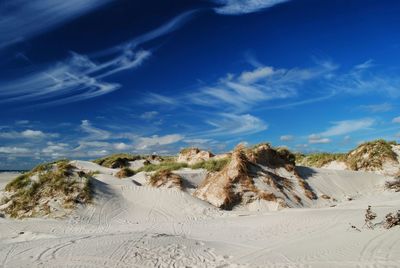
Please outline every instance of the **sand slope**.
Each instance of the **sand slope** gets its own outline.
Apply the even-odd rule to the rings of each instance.
[[[286,209],[274,212],[240,210],[221,211],[205,202],[191,196],[190,192],[184,192],[173,189],[157,189],[132,183],[132,178],[116,179],[107,171],[84,161],[79,163],[84,168],[101,171],[94,183],[96,191],[94,204],[81,209],[67,219],[34,219],[16,220],[0,218],[0,267],[207,267],[398,267],[400,263],[400,228],[355,231],[348,227],[350,223],[361,228],[365,208],[371,204],[381,220],[386,213],[400,208],[400,194],[382,190],[385,178],[377,174],[323,169],[299,168],[300,172],[318,195],[329,195],[338,201],[319,199],[305,208]],[[189,170],[182,170],[186,178],[196,184],[202,175]],[[0,176],[2,186],[14,176],[9,174]],[[348,196],[354,200],[348,202]]]

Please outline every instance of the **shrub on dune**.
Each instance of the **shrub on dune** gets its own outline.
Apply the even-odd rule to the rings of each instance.
[[[213,159],[205,161],[199,162],[190,166],[189,167],[193,169],[205,169],[210,172],[216,172],[220,171],[229,163],[230,159],[231,158],[224,158],[220,159]]]
[[[355,149],[348,154],[346,161],[347,164],[351,170],[373,170],[382,168],[384,163],[387,161],[398,163],[396,154],[391,147],[397,143],[393,142],[389,142],[381,139],[361,144]]]
[[[51,214],[52,210],[50,203],[53,201],[65,209],[72,209],[79,203],[83,204],[91,201],[92,196],[90,176],[83,172],[76,171],[74,166],[70,165],[68,161],[64,160],[62,161],[39,165],[27,173],[21,175],[6,185],[5,189],[8,197],[2,202],[3,211],[12,217],[19,218],[37,216],[43,216]]]
[[[346,154],[336,153],[316,153],[314,154],[310,154],[306,155],[302,154],[296,154],[295,157],[296,164],[301,165],[320,168],[327,164],[328,164],[333,161],[340,161],[345,162],[346,160]]]
[[[143,159],[143,156],[138,155],[134,155],[122,153],[118,154],[115,154],[94,160],[92,161],[95,163],[105,167],[112,168],[120,168],[127,167],[129,166],[129,162],[132,161]]]
[[[189,167],[187,163],[180,163],[173,161],[165,161],[158,164],[150,164],[146,165],[136,171],[138,172],[142,172],[140,171],[149,172],[163,170],[167,170],[171,171],[180,169],[185,167]]]
[[[131,170],[133,169],[127,168],[122,168],[121,170],[117,172],[115,176],[119,178],[125,178],[130,177],[134,175],[135,175],[135,171]]]
[[[169,188],[175,188],[182,189],[183,187],[183,182],[181,177],[177,174],[172,173],[170,170],[159,170],[154,174],[150,177],[149,182],[150,186],[152,186],[158,188],[162,187]]]

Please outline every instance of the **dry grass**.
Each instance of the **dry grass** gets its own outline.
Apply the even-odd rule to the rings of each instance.
[[[277,200],[276,196],[272,193],[271,193],[262,192],[258,194],[259,198],[265,200],[265,201],[269,201],[273,202],[277,201]]]
[[[385,184],[385,188],[390,190],[394,190],[396,192],[400,192],[400,178],[398,177],[392,181],[387,181]]]
[[[249,160],[257,164],[270,167],[275,168],[283,167],[289,171],[293,170],[295,166],[295,155],[286,148],[281,147],[273,148],[270,144],[266,143],[262,143],[248,149],[246,149],[246,154]]]
[[[47,204],[40,202],[53,197],[62,198],[66,207],[70,207],[77,203],[89,203],[92,197],[90,177],[85,174],[79,179],[72,175],[74,167],[67,161],[60,161],[55,163],[43,164],[35,167],[31,172],[21,175],[6,185],[5,190],[11,193],[12,204],[5,209],[5,213],[13,217],[18,218],[35,215],[35,213],[44,214],[48,211]],[[35,175],[39,176],[37,180],[30,179]]]
[[[295,194],[293,195],[297,203],[303,204],[302,203],[302,199],[297,195]]]
[[[122,179],[120,178],[125,178],[130,177],[134,175],[135,175],[135,171],[131,170],[133,169],[128,168],[124,167],[126,168],[123,168],[119,171],[116,173],[116,177]]]
[[[183,189],[183,183],[182,178],[178,175],[173,173],[169,170],[161,170],[159,171],[158,171],[150,177],[149,182],[150,186],[158,188],[161,187],[165,186],[169,188],[174,187],[181,189]]]
[[[229,163],[231,159],[229,158],[224,158],[220,159],[216,159],[218,160],[212,159],[205,161],[204,161],[188,166],[192,169],[205,169],[210,172],[218,172],[220,171]]]
[[[295,177],[296,176],[298,183],[303,190],[306,197],[312,200],[317,199],[317,195],[314,192],[310,186],[306,181],[306,180],[301,177],[297,171],[296,169],[294,172]]]
[[[92,161],[95,163],[108,168],[121,168],[128,167],[130,161],[140,160],[146,158],[144,156],[121,153],[122,154],[115,154],[94,160]]]
[[[348,166],[352,170],[371,170],[378,169],[382,168],[383,164],[386,160],[397,162],[397,155],[393,151],[391,145],[396,144],[395,142],[390,142],[383,140],[374,140],[376,141],[367,142],[360,145],[355,149],[349,153],[347,157],[346,162]]]
[[[192,152],[192,151],[196,153],[196,154],[200,152],[200,149],[196,147],[190,147],[188,148],[182,148],[184,149],[180,150],[180,154],[186,155],[187,154],[190,152]]]
[[[186,163],[179,163],[175,161],[164,161],[158,164],[149,164],[144,166],[136,171],[137,172],[142,172],[140,171],[149,172],[156,171],[167,170],[171,171],[176,170],[183,168],[188,167],[188,164]]]
[[[307,155],[301,154],[295,154],[295,161],[297,165],[299,165],[311,167],[315,167],[319,168],[333,161],[341,161],[345,162],[346,160],[347,155],[346,154],[334,153],[317,153],[313,154],[309,154]]]

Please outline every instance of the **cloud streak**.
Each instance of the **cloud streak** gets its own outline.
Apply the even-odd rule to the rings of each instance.
[[[288,0],[215,0],[215,2],[221,5],[221,6],[214,9],[216,13],[224,15],[240,15],[245,14],[262,11],[262,10],[290,1]]]
[[[122,84],[105,81],[115,74],[140,67],[153,53],[149,50],[145,50],[138,47],[147,42],[163,36],[176,30],[192,17],[195,11],[189,11],[178,16],[156,29],[122,44],[88,55],[83,55],[72,52],[70,58],[24,76],[16,80],[6,81],[0,82],[0,103],[20,102],[21,101],[52,105],[69,103],[88,99],[100,96],[114,91],[120,88]]]
[[[239,74],[227,74],[226,77],[222,78],[215,84],[201,88],[198,92],[188,95],[188,99],[193,103],[202,106],[221,107],[221,105],[230,107],[234,110],[244,111],[256,104],[265,101],[292,98],[297,96],[299,90],[305,82],[316,80],[331,75],[338,67],[330,62],[325,62],[312,68],[296,68],[290,69],[280,68],[276,68],[269,66],[261,66],[251,70],[244,71]]]
[[[33,36],[50,30],[60,25],[95,9],[111,1],[112,0],[70,0],[66,1],[62,0],[32,0],[28,1],[20,0],[14,0],[0,4],[0,48],[8,46],[17,42],[25,40]]]
[[[209,137],[216,136],[223,136],[225,137],[243,135],[248,135],[260,132],[268,129],[268,125],[261,119],[249,114],[245,114],[237,115],[233,114],[221,113],[222,114],[216,115],[216,119],[208,120],[205,122],[215,128],[211,130],[207,131],[202,135]]]

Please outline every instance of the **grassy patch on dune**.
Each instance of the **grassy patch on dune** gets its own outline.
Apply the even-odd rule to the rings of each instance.
[[[135,155],[123,153],[119,153],[121,154],[114,154],[101,158],[92,161],[95,163],[105,167],[112,168],[121,168],[129,166],[129,162],[137,160],[144,159],[144,157],[140,155]]]
[[[333,161],[341,161],[345,162],[346,160],[346,154],[338,153],[316,153],[314,154],[310,154],[306,155],[302,154],[296,154],[295,157],[296,163],[297,165],[301,165],[315,167],[319,168]]]
[[[390,160],[397,162],[397,156],[392,149],[392,145],[396,145],[397,143],[393,141],[387,141],[380,139],[374,141],[368,142],[361,144],[355,149],[348,154],[346,162],[350,169],[355,170],[365,169],[369,170],[382,167],[385,161]]]
[[[5,190],[12,193],[10,200],[4,200],[13,202],[4,211],[12,217],[18,218],[28,216],[33,216],[37,213],[45,215],[48,214],[50,209],[45,200],[53,198],[59,198],[64,201],[63,206],[71,208],[76,203],[89,203],[92,197],[90,177],[85,172],[72,174],[74,167],[66,160],[40,165],[36,167],[29,172],[19,176],[5,186]]]
[[[193,169],[205,169],[210,172],[218,172],[222,170],[230,161],[231,159],[227,157],[228,158],[216,159],[212,159],[194,164],[190,166],[189,167]]]
[[[182,168],[201,169],[205,169],[209,171],[210,172],[216,172],[221,170],[229,163],[230,159],[228,158],[225,158],[221,159],[211,159],[206,161],[202,161],[198,163],[191,165],[186,164],[188,163],[182,163],[174,161],[165,161],[158,164],[149,164],[144,166],[136,171],[136,172],[140,172],[142,171],[146,172],[161,171],[171,171],[178,170]]]
[[[149,184],[154,187],[159,187],[166,186],[170,188],[171,187],[176,187],[180,189],[184,188],[183,187],[183,185],[182,178],[178,175],[173,173],[169,170],[159,170],[151,176],[149,180]]]
[[[121,178],[125,178],[130,177],[136,174],[137,173],[133,170],[129,168],[122,168],[121,170],[116,173],[116,177]]]
[[[164,161],[158,164],[150,164],[146,165],[136,171],[138,172],[142,172],[140,171],[148,172],[164,170],[168,170],[170,171],[177,170],[183,168],[188,167],[188,164],[186,163],[180,163],[173,161]]]

